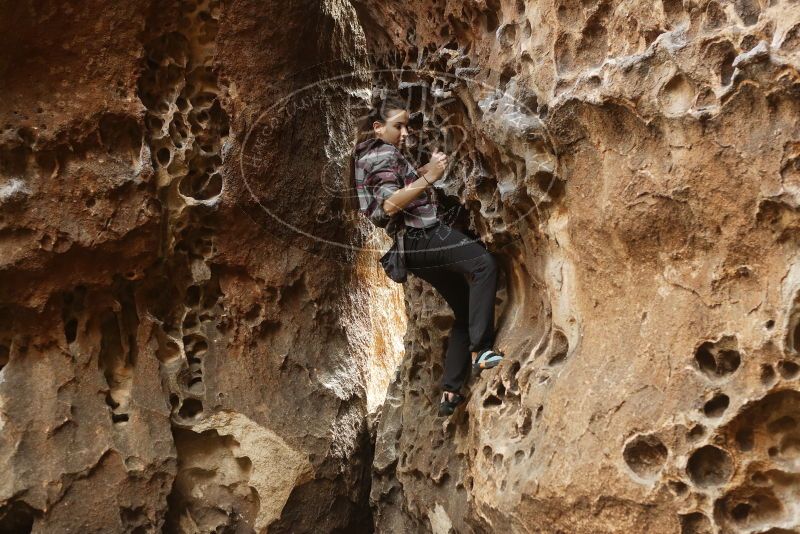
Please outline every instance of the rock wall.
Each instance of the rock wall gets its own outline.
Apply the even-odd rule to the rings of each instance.
[[[453,221],[480,236],[504,267],[498,301],[498,345],[508,356],[504,364],[470,381],[468,402],[447,421],[435,417],[446,337],[452,318],[444,302],[424,282],[413,281],[405,288],[409,325],[400,376],[390,387],[377,434],[371,495],[378,532],[515,532],[782,533],[800,530],[800,404],[800,282],[798,266],[800,127],[800,4],[783,0],[623,2],[596,1],[510,2],[488,0],[462,3],[356,3],[377,65],[406,69],[382,76],[384,85],[401,87],[413,103],[421,144],[444,146],[457,162],[438,195],[444,206],[459,207]]]
[[[403,344],[402,294],[387,285],[370,254],[328,246],[284,228],[291,215],[314,222],[312,208],[332,211],[334,199],[318,186],[331,146],[349,142],[350,119],[342,114],[342,95],[327,93],[286,119],[252,133],[273,102],[321,73],[364,61],[363,34],[352,30],[356,13],[339,2],[246,2],[144,0],[131,2],[22,2],[6,6],[0,25],[0,374],[0,458],[5,469],[0,482],[0,532],[364,532],[372,529],[367,497],[372,455],[366,416],[379,406]],[[369,235],[365,227],[314,225],[347,241]],[[264,207],[277,209],[278,218],[266,215]]]
[[[465,2],[139,0],[118,4],[42,1],[7,5],[0,26],[0,456],[6,471],[0,482],[0,532],[521,532],[784,533],[800,530],[800,273],[798,266],[800,179],[800,5],[790,0]],[[411,103],[419,164],[433,146],[447,150],[455,163],[436,194],[448,221],[481,238],[503,266],[497,303],[498,343],[508,360],[469,383],[469,401],[448,420],[435,418],[446,336],[453,317],[428,285],[412,278],[403,295],[378,269],[374,258],[387,243],[362,220],[349,220],[340,192],[353,125],[372,87],[398,89]]]

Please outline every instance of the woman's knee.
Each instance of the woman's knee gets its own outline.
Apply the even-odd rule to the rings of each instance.
[[[497,261],[488,251],[484,251],[476,260],[474,270],[474,274],[482,274],[486,276],[496,276],[498,268]]]
[[[474,281],[479,279],[484,280],[488,278],[495,278],[497,275],[497,262],[488,251],[484,251],[480,256],[475,256],[470,262],[467,277],[471,285]]]

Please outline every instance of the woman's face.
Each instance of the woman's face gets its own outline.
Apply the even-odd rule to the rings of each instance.
[[[409,119],[409,115],[406,110],[392,109],[387,113],[388,117],[385,122],[376,121],[372,124],[376,136],[386,142],[394,145],[398,147],[403,147],[408,133],[407,126]]]

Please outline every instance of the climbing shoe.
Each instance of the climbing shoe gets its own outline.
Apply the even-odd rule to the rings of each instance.
[[[473,373],[477,375],[483,370],[494,367],[500,363],[504,357],[502,352],[491,350],[486,350],[476,358],[476,359],[473,363]]]
[[[438,416],[442,417],[451,415],[455,411],[456,407],[464,401],[465,397],[459,393],[444,391],[439,405]],[[447,397],[449,393],[450,398]]]

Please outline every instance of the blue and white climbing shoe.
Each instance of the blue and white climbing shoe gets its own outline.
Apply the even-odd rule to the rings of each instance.
[[[503,360],[504,356],[502,352],[491,350],[486,350],[476,358],[476,359],[473,363],[473,370],[474,374],[479,374],[482,370],[494,367],[500,363]]]

